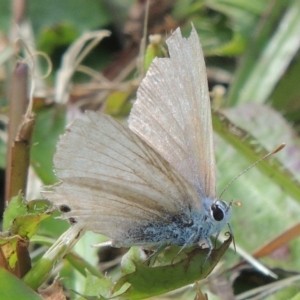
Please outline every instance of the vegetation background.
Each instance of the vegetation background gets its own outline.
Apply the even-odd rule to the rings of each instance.
[[[42,256],[68,228],[68,224],[49,215],[49,204],[40,200],[27,205],[18,192],[22,191],[27,201],[40,199],[39,192],[42,186],[57,182],[53,169],[52,159],[58,137],[72,120],[81,116],[86,109],[100,110],[125,122],[133,102],[138,84],[143,75],[140,61],[145,55],[140,53],[144,26],[146,1],[122,0],[7,1],[0,2],[0,150],[1,186],[6,186],[6,200],[12,203],[4,216],[0,258],[0,291],[7,299],[41,299],[41,297],[67,295],[73,299],[87,294],[92,300],[107,294],[121,276],[119,262],[125,250],[105,248],[100,251],[89,246],[105,240],[89,232],[76,244],[72,253],[63,260],[64,251],[49,259],[47,267]],[[300,151],[299,137],[300,125],[300,87],[299,83],[300,65],[299,49],[300,43],[300,0],[254,0],[250,1],[232,0],[152,0],[150,3],[147,34],[161,34],[162,44],[151,44],[147,51],[145,69],[153,56],[165,54],[164,39],[176,28],[180,26],[184,35],[188,37],[193,23],[199,35],[206,58],[208,77],[214,111],[213,118],[216,135],[216,155],[218,170],[218,194],[237,175],[264,154],[284,142],[288,145],[279,153],[246,173],[230,186],[222,198],[227,201],[234,200],[241,201],[242,206],[233,208],[232,226],[238,251],[228,250],[210,277],[200,282],[202,291],[211,299],[299,299],[300,243],[300,189],[299,185]],[[199,289],[191,286],[163,296],[163,299],[203,299]],[[279,278],[268,276],[243,260],[246,254],[252,254]],[[163,288],[153,293],[148,285],[149,294],[136,290],[129,299],[142,299],[162,293]],[[102,40],[94,31],[104,29],[111,31],[111,35]],[[49,289],[46,285],[58,274],[62,279]],[[47,57],[52,61],[51,73],[46,76],[50,66]],[[4,209],[4,187],[1,195]],[[31,290],[39,288],[39,294]],[[31,265],[40,267],[30,270]],[[30,163],[29,175],[26,171]],[[41,56],[39,50],[47,56]],[[138,255],[134,248],[133,255]]]

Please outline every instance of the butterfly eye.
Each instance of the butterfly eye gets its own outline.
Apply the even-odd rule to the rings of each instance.
[[[213,216],[216,221],[220,221],[223,220],[224,216],[224,212],[223,211],[220,207],[219,205],[215,204],[214,203],[211,207],[212,212]]]

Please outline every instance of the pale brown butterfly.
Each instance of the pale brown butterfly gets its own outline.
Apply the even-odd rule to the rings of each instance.
[[[180,29],[176,30],[167,41],[170,58],[155,58],[137,92],[137,99],[133,106],[129,119],[129,129],[107,115],[86,111],[87,120],[76,120],[59,142],[54,159],[56,174],[62,182],[51,191],[43,194],[63,212],[63,218],[82,226],[82,230],[90,230],[111,237],[113,246],[128,246],[139,245],[147,247],[161,247],[172,244],[185,247],[206,242],[211,252],[212,246],[210,236],[218,233],[229,221],[231,213],[231,206],[216,198],[216,172],[210,102],[204,58],[197,32],[194,27],[189,38],[182,37]]]

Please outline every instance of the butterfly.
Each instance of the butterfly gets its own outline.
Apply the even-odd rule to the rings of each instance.
[[[85,120],[76,120],[68,129],[66,134],[60,138],[54,160],[56,173],[61,182],[53,190],[44,194],[63,213],[63,217],[73,224],[78,224],[84,230],[88,230],[105,235],[112,239],[112,245],[117,247],[124,246],[162,247],[168,245],[177,245],[183,248],[201,243],[205,240],[211,252],[212,246],[210,236],[218,234],[229,221],[232,207],[216,197],[216,170],[210,102],[204,58],[197,32],[193,26],[189,39],[182,37],[180,29],[175,30],[167,41],[170,58],[155,58],[137,92],[137,99],[132,108],[129,118],[129,129],[108,115],[87,111]]]

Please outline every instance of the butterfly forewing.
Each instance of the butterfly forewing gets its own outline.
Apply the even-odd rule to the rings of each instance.
[[[215,198],[216,188],[216,172],[210,102],[207,83],[207,78],[203,54],[197,33],[193,27],[189,39],[183,38],[178,28],[167,41],[170,58],[156,58],[153,62],[138,90],[137,99],[132,109],[129,120],[129,127],[159,153],[187,179],[201,194]]]
[[[190,219],[191,210],[202,212],[202,204],[197,193],[191,184],[154,150],[130,130],[108,116],[87,111],[88,120],[77,120],[70,128],[60,141],[54,159],[57,176],[62,180],[62,184],[57,185],[52,192],[45,192],[44,195],[56,205],[70,211],[65,213],[65,218],[72,218],[73,222],[81,222],[86,229],[104,234],[117,241],[122,245],[133,243],[128,237],[128,233],[131,228],[138,227],[151,222],[158,222],[163,225],[171,222],[170,217],[179,215],[183,218]]]

